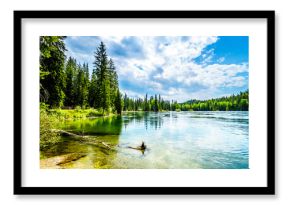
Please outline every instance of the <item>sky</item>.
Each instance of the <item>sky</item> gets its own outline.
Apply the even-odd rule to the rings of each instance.
[[[139,97],[143,98],[145,94],[152,95],[159,94],[166,100],[175,100],[179,102],[183,102],[192,99],[197,99],[201,100],[221,97],[239,93],[248,89],[249,45],[249,40],[248,36],[68,36],[65,40],[67,50],[66,55],[74,58],[80,63],[89,63],[90,74],[94,68],[94,53],[102,40],[105,43],[108,55],[114,62],[117,70],[119,81],[119,86],[122,93],[126,93],[130,97],[135,98]]]

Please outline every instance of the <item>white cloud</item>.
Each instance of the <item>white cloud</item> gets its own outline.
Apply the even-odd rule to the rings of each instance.
[[[248,82],[245,82],[245,78],[240,76],[239,77],[235,76],[240,73],[248,72],[248,65],[244,64],[239,65],[233,64],[226,65],[218,64],[213,64],[202,68],[200,67],[196,67],[195,69],[195,73],[198,74],[194,77],[190,78],[192,83],[194,82],[198,82],[198,83],[207,87],[222,87],[220,86],[227,87],[232,86],[236,87],[240,87],[246,84]],[[239,80],[239,83],[235,82]]]
[[[161,93],[166,97],[170,98],[174,97],[178,99],[190,98],[194,93],[190,87],[191,86],[201,86],[204,94],[206,90],[214,90],[219,87],[241,87],[247,84],[245,77],[239,76],[235,76],[239,73],[248,72],[248,65],[244,64],[239,65],[233,64],[228,65],[224,64],[220,64],[226,59],[221,58],[217,61],[219,64],[206,65],[205,62],[211,62],[214,50],[212,49],[208,51],[204,54],[205,61],[200,65],[193,62],[193,59],[201,56],[204,49],[209,45],[214,43],[219,39],[216,37],[192,37],[186,41],[182,41],[182,37],[158,37],[140,37],[136,37],[143,49],[144,54],[144,58],[114,58],[117,66],[120,78],[130,78],[130,81],[138,84],[142,83],[143,86],[155,91],[157,93]],[[105,38],[105,40],[121,43],[122,37],[116,38]],[[179,89],[173,86],[178,84]],[[207,92],[208,94],[212,94],[211,92]],[[203,95],[204,99],[207,96]]]
[[[136,97],[137,96],[144,96],[145,93],[140,93],[145,90],[160,94],[166,99],[175,99],[179,101],[195,98],[203,99],[218,95],[218,89],[221,87],[225,88],[230,87],[241,87],[247,85],[247,76],[239,74],[248,72],[248,64],[223,64],[226,58],[222,57],[216,60],[216,64],[207,64],[213,62],[214,48],[204,52],[206,47],[217,42],[219,37],[212,36],[208,37],[204,36],[200,37],[178,37],[174,36],[158,37],[143,36],[137,37],[133,37],[142,49],[142,55],[130,55],[128,57],[111,54],[117,69],[120,82],[123,81],[129,82],[130,86],[135,84],[144,88],[139,92],[135,89],[131,89],[127,86],[122,89],[122,92],[126,92],[128,96]],[[124,40],[129,37],[117,36],[98,37],[103,41],[107,47],[108,51],[114,46],[118,46],[117,53],[121,48],[120,52],[126,52],[129,44],[125,45]],[[94,57],[90,54],[87,55],[79,53],[73,53],[80,59],[88,59],[92,62]],[[194,62],[194,58],[202,57],[203,61],[199,64]],[[86,45],[92,44],[92,42],[87,42]]]

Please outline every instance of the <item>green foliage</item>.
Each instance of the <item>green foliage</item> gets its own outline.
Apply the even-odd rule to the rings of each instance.
[[[81,107],[80,106],[76,106],[75,109],[75,111],[80,112],[81,111]]]
[[[125,92],[123,100],[123,105],[124,103],[123,110],[126,111],[152,111],[156,112],[161,111],[216,111],[248,111],[248,90],[237,95],[233,95],[228,97],[224,97],[220,98],[201,101],[199,100],[190,100],[186,102],[182,103],[178,103],[177,101],[166,101],[159,95],[151,96],[148,101],[148,94],[145,95],[144,99],[139,98],[137,99],[132,99],[128,97]]]
[[[108,58],[106,52],[105,44],[102,41],[95,53],[95,67],[90,78],[88,63],[81,65],[77,63],[76,59],[69,57],[65,64],[65,50],[64,37],[58,36],[42,36],[40,39],[40,96],[41,96],[40,101],[48,104],[50,108],[58,108],[63,107],[71,109],[79,106],[83,108],[90,107],[102,110],[102,115],[115,111],[120,113],[120,97],[118,82],[118,78],[113,60]]]
[[[86,116],[87,118],[90,117],[88,118],[92,117],[96,117],[103,116],[103,113],[100,111],[98,111],[94,109],[89,109],[88,111],[87,109]]]
[[[89,77],[88,64],[85,64],[81,65],[77,64],[76,59],[69,57],[68,62],[67,61],[65,72],[66,76],[65,101],[65,106],[71,108],[72,108],[78,105],[79,106],[84,107],[88,106],[89,88]]]
[[[88,102],[91,108],[92,107],[97,107],[98,101],[97,97],[96,99],[97,89],[98,91],[97,86],[97,77],[95,72],[94,70],[91,77],[91,81],[89,85],[89,95]]]
[[[155,94],[154,104],[153,107],[153,111],[158,112],[159,108],[158,110],[159,104],[157,99],[157,95]]]
[[[49,112],[49,114],[53,115],[59,120],[67,120],[80,119],[84,119],[90,117],[98,117],[103,116],[109,114],[107,113],[103,113],[103,111],[90,108],[91,109],[83,109],[79,106],[76,106],[75,109],[51,109],[47,112]]]
[[[43,111],[48,111],[49,109],[49,105],[42,102],[40,104],[40,110]]]
[[[149,107],[148,99],[147,92],[144,99],[144,103],[143,110],[145,111],[149,111],[150,110]]]
[[[78,69],[76,77],[75,88],[75,104],[78,105],[82,107],[86,105],[87,101],[87,95],[88,95],[87,91],[88,85],[87,87],[85,76],[86,76],[84,71],[82,67],[80,66],[78,66]]]
[[[95,68],[93,71],[90,85],[89,90],[89,105],[97,109],[101,109],[105,112],[109,112],[112,110],[118,110],[116,102],[117,93],[119,88],[118,87],[118,78],[115,66],[112,59],[108,60],[108,57],[106,51],[105,45],[102,41],[95,53],[95,60],[94,62]]]
[[[41,80],[45,79],[46,76],[50,74],[49,73],[48,71],[44,72],[46,71],[41,71],[40,69],[40,78]]]
[[[63,43],[65,37],[61,36],[41,36],[40,39],[40,85],[41,83],[40,90],[40,101],[47,103],[52,107],[59,107],[63,105],[64,98],[65,96],[64,91],[65,83],[64,79],[65,79],[64,71],[65,55],[66,48],[64,42]]]
[[[181,110],[186,111],[192,109],[190,110],[199,111],[248,111],[249,101],[249,94],[248,90],[244,92],[241,92],[237,95],[233,95],[228,97],[224,97],[220,98],[201,101],[199,100],[191,100],[180,104],[181,106]]]
[[[73,106],[74,104],[74,83],[77,67],[76,60],[70,57],[69,58],[67,62],[65,70],[66,79],[65,96],[66,94],[65,102],[65,106]]]
[[[118,84],[118,78],[116,70],[114,63],[112,59],[110,59],[109,62],[109,68],[108,66],[109,72],[108,70],[109,74],[110,92],[110,98],[111,102],[110,107],[115,107],[116,111],[117,109],[115,105],[116,105],[116,98],[119,91]]]
[[[42,151],[55,144],[59,143],[61,140],[61,138],[58,133],[54,132],[53,129],[54,128],[55,128],[58,122],[58,120],[56,116],[51,114],[48,114],[47,110],[46,110],[48,106],[44,104],[41,104],[40,107],[40,150]]]
[[[117,113],[117,114],[121,114],[122,112],[122,101],[121,97],[122,99],[120,91],[118,89],[115,99],[115,106]]]
[[[110,81],[109,76],[110,78],[109,70],[108,59],[105,46],[103,42],[102,41],[95,53],[95,60],[94,62],[95,68],[93,72],[96,76],[95,88],[96,92],[94,96],[91,96],[95,98],[95,108],[102,108],[104,112],[108,110],[110,105]]]

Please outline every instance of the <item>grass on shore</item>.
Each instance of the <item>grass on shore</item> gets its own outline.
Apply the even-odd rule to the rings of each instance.
[[[113,114],[109,112],[103,112],[102,110],[98,110],[91,108],[85,109],[77,108],[75,109],[49,109],[48,112],[50,115],[54,115],[55,116],[60,120],[67,120],[80,119],[97,117],[101,117],[111,115]]]

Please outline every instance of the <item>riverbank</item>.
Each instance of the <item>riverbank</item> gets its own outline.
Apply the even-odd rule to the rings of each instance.
[[[45,106],[41,106],[40,109],[40,150],[46,150],[58,143],[59,143],[63,140],[62,139],[58,132],[57,134],[51,130],[58,129],[59,129],[60,125],[65,121],[84,120],[94,118],[105,118],[118,115],[116,113],[106,112],[101,111],[103,110],[92,109],[94,108],[83,109],[79,108],[73,109],[49,109]]]
[[[106,112],[105,112],[91,108],[87,109],[51,109],[47,110],[47,111],[49,115],[53,115],[55,116],[61,120],[69,120],[85,118],[103,117],[108,116],[115,115],[114,113]]]

